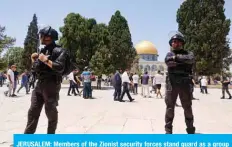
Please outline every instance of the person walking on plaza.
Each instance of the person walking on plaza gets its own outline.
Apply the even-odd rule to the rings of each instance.
[[[153,90],[154,91],[156,95],[157,91],[156,82],[156,80],[154,76],[152,79],[152,90],[150,92],[151,94]]]
[[[14,97],[13,94],[13,89],[15,84],[14,83],[15,81],[14,72],[16,69],[16,65],[11,65],[7,72],[7,81],[8,91],[5,91],[4,93],[6,97],[8,95],[10,97]]]
[[[166,79],[166,92],[165,101],[166,105],[165,124],[165,128],[166,134],[172,134],[173,132],[173,127],[174,111],[176,103],[177,98],[179,94],[179,96],[183,109],[184,109],[185,121],[187,128],[186,130],[188,134],[195,134],[195,128],[193,124],[194,122],[194,118],[192,110],[192,103],[190,87],[190,79],[189,75],[191,75],[193,65],[194,61],[194,57],[193,53],[184,50],[183,46],[185,42],[184,38],[182,34],[178,33],[171,37],[169,43],[172,48],[172,51],[168,52],[165,58],[165,62],[168,68],[168,73]]]
[[[4,74],[2,73],[0,73],[0,87],[4,86],[3,85]]]
[[[14,96],[14,97],[18,95],[15,95],[15,93],[19,80],[18,79],[19,73],[16,69],[14,72],[14,86],[12,96]]]
[[[143,91],[142,89],[143,95],[143,97],[150,97],[149,84],[149,76],[147,70],[144,75],[142,77],[142,87]]]
[[[129,86],[129,90],[131,93],[134,92],[134,88],[133,79],[133,73],[128,74],[130,75],[129,78],[130,81]]]
[[[141,96],[143,96],[143,85],[142,87],[143,79],[143,75],[141,73],[140,78],[141,90]]]
[[[133,82],[134,86],[133,84],[134,90],[134,94],[138,94],[138,87],[139,77],[137,73],[135,73],[132,78],[133,78]]]
[[[114,78],[113,81],[113,85],[115,89],[114,94],[114,101],[116,101],[120,100],[121,93],[122,81],[121,77],[120,73],[121,75],[121,70],[117,70],[114,76],[112,77]]]
[[[135,100],[131,97],[131,96],[129,92],[129,85],[128,85],[130,82],[128,74],[128,70],[126,70],[122,75],[122,79],[123,91],[120,98],[119,102],[125,102],[123,99],[123,98],[125,94],[126,93],[130,101],[131,102]]]
[[[21,76],[22,77],[21,81],[21,85],[19,89],[17,91],[18,94],[20,90],[21,90],[24,86],[26,90],[26,94],[29,94],[28,83],[28,74],[26,70]]]
[[[200,82],[201,82],[201,87],[203,95],[204,93],[208,94],[207,86],[208,82],[205,75],[204,77],[203,75],[203,77]]]
[[[201,82],[202,78],[202,76],[200,76],[198,80],[200,89],[200,92],[203,93]]]
[[[157,90],[156,95],[157,99],[159,95],[162,99],[162,95],[160,89],[161,91],[161,86],[164,80],[163,79],[163,75],[161,75],[161,73],[158,69],[158,72],[155,76],[154,78],[156,85]]]
[[[59,97],[59,93],[61,88],[62,76],[68,72],[69,72],[68,67],[67,69],[68,64],[66,64],[69,60],[70,56],[67,50],[62,48],[55,43],[58,39],[58,32],[50,26],[48,27],[42,28],[39,32],[41,44],[46,46],[38,53],[33,53],[31,56],[33,62],[32,65],[34,71],[36,72],[38,81],[36,84],[35,89],[33,89],[31,97],[31,105],[28,112],[28,119],[26,127],[24,133],[27,134],[34,134],[36,130],[43,105],[45,105],[45,112],[48,119],[48,123],[47,134],[55,134],[57,128],[58,118],[58,113],[57,109]]]
[[[71,96],[70,91],[71,93],[71,89],[73,93],[75,96],[77,95],[75,91],[75,85],[76,83],[74,79],[74,71],[72,71],[68,76],[69,81],[69,85],[68,94],[66,95]]]
[[[225,92],[229,95],[229,99],[231,99],[232,98],[230,93],[229,90],[230,81],[229,78],[228,79],[225,75],[222,79],[222,95],[221,99],[225,99]]]
[[[101,89],[102,76],[103,75],[99,75],[97,78],[97,89]]]
[[[85,99],[89,99],[89,98],[91,99],[92,98],[92,94],[91,79],[91,74],[89,70],[88,72],[88,67],[85,67],[83,72],[81,76],[83,80],[82,79],[83,83],[83,98]]]

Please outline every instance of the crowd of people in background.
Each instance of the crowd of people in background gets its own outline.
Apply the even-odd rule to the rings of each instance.
[[[71,96],[70,91],[73,95],[74,93],[74,96],[80,95],[80,91],[79,91],[78,87],[80,87],[81,81],[80,77],[77,76],[78,72],[79,71],[75,70],[73,71],[68,75],[69,85],[68,94],[66,95]],[[72,89],[72,93],[71,91]]]
[[[154,91],[156,98],[163,98],[163,95],[161,93],[162,84],[165,83],[165,78],[162,72],[158,70],[157,74],[150,76],[147,71],[140,75],[137,73],[132,73],[127,70],[123,73],[119,69],[113,76],[109,76],[103,79],[102,75],[95,77],[94,73],[92,72],[86,67],[84,71],[80,74],[79,70],[75,70],[67,76],[69,83],[69,87],[67,95],[70,96],[73,94],[75,96],[81,96],[83,92],[83,98],[87,99],[92,98],[92,82],[96,80],[96,89],[102,89],[102,81],[105,86],[113,86],[115,90],[114,95],[114,101],[124,102],[123,98],[126,93],[130,101],[135,101],[130,94],[138,95],[138,88],[141,84],[141,95],[145,98],[151,98],[151,95]],[[36,78],[35,72],[26,70],[19,74],[16,65],[11,65],[7,71],[0,73],[0,88],[6,83],[8,90],[4,92],[5,96],[12,97],[17,97],[16,92],[19,93],[23,87],[26,94],[29,94],[30,90],[35,88]],[[199,84],[200,92],[203,94],[208,94],[208,86],[211,82],[210,79],[205,76],[200,76],[196,83],[193,78],[192,87],[192,93],[196,84]],[[221,99],[225,99],[225,94],[226,92],[231,100],[232,97],[229,91],[229,86],[231,85],[231,81],[229,77],[223,76],[220,82],[222,86],[222,95]],[[83,84],[83,89],[79,91],[79,89]],[[216,85],[219,83],[214,80],[214,84]],[[151,85],[152,89],[148,89]]]
[[[16,65],[12,64],[14,65],[10,65],[8,70],[5,72],[0,73],[0,84],[1,88],[5,82],[8,88],[7,91],[4,92],[4,95],[10,97],[15,97],[17,96],[16,93],[15,95],[16,89],[18,94],[24,86],[26,94],[29,94],[31,88],[34,88],[36,80],[35,73],[32,71],[30,71],[30,72],[26,70],[22,73],[20,74],[17,70],[17,69]],[[19,87],[17,90],[18,84],[19,85],[21,86]],[[21,83],[18,82],[21,81]]]
[[[96,81],[96,79],[94,73],[90,71],[91,70],[87,67],[85,67],[83,72],[80,74],[79,70],[77,69],[71,72],[67,77],[69,81],[69,85],[68,94],[66,95],[71,96],[70,92],[71,92],[72,89],[72,94],[74,94],[74,96],[78,96],[77,95],[81,96],[82,91],[83,93],[83,98],[86,99],[90,99],[94,98],[92,96],[92,81]],[[101,81],[97,80],[97,89],[101,89]],[[81,91],[79,91],[79,87],[80,87],[82,83],[83,87],[83,90]]]
[[[151,98],[150,93],[155,92],[157,99],[159,95],[161,99],[163,97],[160,91],[162,86],[161,85],[165,82],[164,77],[159,70],[156,75],[152,76],[148,75],[148,72],[146,72],[140,76],[135,72],[136,73],[129,73],[128,69],[127,71],[126,69],[122,74],[122,70],[117,70],[112,79],[113,87],[115,88],[114,97],[114,101],[124,102],[123,98],[126,93],[128,98],[129,98],[130,102],[134,101],[134,100],[130,94],[130,93],[134,93],[132,94],[136,95],[138,94],[138,87],[140,83],[141,85],[141,95],[145,98]],[[149,87],[151,82],[153,90],[150,91]]]
[[[96,89],[101,89],[102,87],[102,82],[103,80],[105,86],[113,86],[115,90],[113,96],[114,94],[114,99],[115,101],[124,102],[123,98],[125,94],[126,94],[130,101],[134,101],[134,100],[131,95],[132,92],[135,95],[139,94],[138,93],[138,87],[140,84],[142,85],[141,94],[144,98],[151,98],[150,93],[155,92],[156,96],[161,98],[163,97],[160,90],[161,90],[161,84],[165,82],[164,77],[159,70],[156,75],[152,76],[149,76],[147,72],[140,76],[136,73],[131,73],[127,70],[126,69],[123,73],[122,70],[115,71],[117,72],[112,76],[107,76],[106,78],[102,78],[102,74],[95,77],[94,72],[93,74],[87,66],[81,74],[79,70],[75,70],[70,73],[67,77],[67,78],[69,82],[69,87],[67,95],[70,96],[73,94],[75,96],[81,96],[83,92],[83,98],[87,99],[91,99],[92,97],[92,90],[93,92],[92,83],[94,81],[96,81]],[[152,83],[153,90],[151,92],[149,89],[150,83]],[[79,89],[82,84],[83,86],[83,90],[79,92]]]

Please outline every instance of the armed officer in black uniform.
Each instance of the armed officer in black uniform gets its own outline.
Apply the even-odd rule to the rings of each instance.
[[[172,52],[171,50],[166,56],[165,61],[168,67],[168,73],[166,79],[166,94],[165,101],[166,105],[165,124],[166,122],[165,128],[166,134],[172,134],[173,127],[172,125],[174,117],[174,111],[177,98],[179,94],[179,96],[182,106],[184,110],[185,120],[187,126],[186,130],[188,134],[194,134],[195,132],[195,127],[193,126],[194,118],[192,111],[192,99],[191,101],[192,96],[190,84],[191,80],[190,76],[192,71],[192,67],[194,62],[194,57],[193,53],[183,50],[183,46],[185,42],[184,38],[182,34],[178,33],[171,37],[169,43],[172,48]]]
[[[58,118],[58,112],[56,107],[58,106],[59,92],[61,87],[62,75],[65,69],[65,63],[67,58],[68,58],[66,50],[62,49],[60,46],[56,45],[55,41],[58,40],[58,32],[49,26],[44,28],[39,31],[40,36],[41,44],[45,45],[45,49],[44,47],[39,54],[35,53],[32,54],[32,58],[37,60],[34,61],[32,66],[34,71],[36,72],[38,81],[35,88],[32,93],[31,100],[31,105],[28,112],[28,120],[26,128],[24,134],[34,134],[36,130],[39,118],[43,105],[45,105],[45,112],[48,119],[48,123],[47,134],[55,134],[57,126]]]

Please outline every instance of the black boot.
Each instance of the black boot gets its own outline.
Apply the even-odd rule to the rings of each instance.
[[[172,129],[173,128],[165,128],[165,134],[173,134]]]
[[[167,132],[164,134],[174,134],[171,132]]]
[[[186,130],[188,134],[195,134],[195,127],[191,128],[187,128]]]

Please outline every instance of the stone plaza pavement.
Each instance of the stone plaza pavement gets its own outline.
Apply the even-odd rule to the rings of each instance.
[[[105,90],[93,90],[93,96],[97,99],[84,99],[78,96],[67,96],[67,86],[64,85],[60,93],[60,98],[58,110],[59,112],[59,122],[57,130],[57,133],[61,134],[70,133],[123,133],[145,133],[164,134],[164,122],[165,106],[164,99],[156,99],[152,93],[152,98],[144,98],[139,95],[132,95],[135,99],[133,103],[128,102],[122,103],[113,101],[113,89]],[[217,133],[232,133],[232,125],[231,121],[232,115],[232,100],[224,99],[226,100],[221,100],[221,89],[210,89],[208,90],[210,94],[206,95],[201,94],[196,87],[194,94],[195,97],[200,99],[193,101],[193,110],[195,117],[195,125],[198,133],[204,134]],[[0,146],[12,143],[12,134],[19,133],[23,133],[27,120],[27,112],[30,105],[30,95],[25,95],[25,91],[23,88],[16,98],[9,98],[4,96],[3,92],[7,87],[0,87]],[[174,133],[185,133],[185,126],[183,109],[177,106],[174,121]],[[46,133],[47,125],[47,119],[43,109],[41,114],[39,124],[36,133],[40,134]],[[128,100],[126,95],[124,100]],[[180,104],[179,99],[178,102]]]

